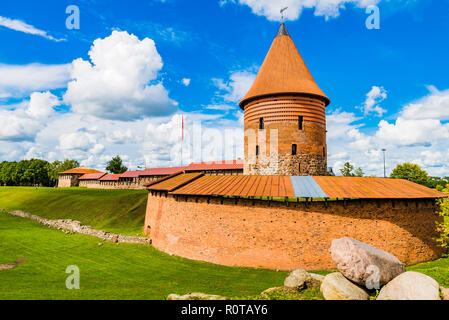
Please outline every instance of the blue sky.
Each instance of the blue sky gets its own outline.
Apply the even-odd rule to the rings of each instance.
[[[80,0],[76,1],[15,1],[0,2],[0,38],[3,44],[0,53],[0,159],[11,160],[34,157],[52,160],[66,157],[77,158],[83,164],[99,168],[114,154],[121,154],[132,169],[143,164],[154,166],[178,164],[180,113],[185,115],[187,138],[183,161],[224,159],[242,156],[241,134],[242,124],[238,102],[248,89],[269,48],[279,25],[279,9],[287,5],[286,26],[318,84],[332,101],[328,109],[328,131],[329,165],[337,169],[347,160],[363,168],[367,174],[382,175],[381,148],[386,148],[389,170],[402,161],[415,161],[435,175],[449,176],[449,76],[449,40],[449,0],[343,0],[339,1],[267,0],[199,0],[192,2],[177,0],[119,1]],[[203,141],[202,152],[194,152],[194,123],[199,123],[211,137],[227,128],[235,138],[225,138],[222,147],[210,147]],[[367,5],[377,5],[380,11],[380,30],[368,30],[365,25]],[[77,5],[80,10],[80,30],[66,29],[67,5]],[[236,140],[237,146],[228,145],[228,140]]]

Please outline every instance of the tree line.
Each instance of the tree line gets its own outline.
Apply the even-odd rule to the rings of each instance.
[[[436,189],[440,191],[446,188],[449,188],[449,177],[432,177],[428,175],[428,173],[417,164],[409,163],[402,163],[404,164],[399,164],[395,167],[390,175],[390,178],[399,179],[403,179],[407,180],[432,188]],[[364,172],[360,167],[356,168],[350,162],[346,162],[343,168],[339,170],[343,176],[362,177],[364,176]]]
[[[0,163],[0,186],[33,186],[52,187],[57,186],[58,180],[58,173],[81,166],[77,160],[67,159],[60,161],[58,160],[51,162],[39,159],[29,159],[31,160],[11,161],[13,162],[4,161]],[[122,159],[118,156],[114,156],[107,164],[106,170],[111,173],[122,173],[127,171],[127,167],[123,165]]]
[[[4,161],[0,163],[0,185],[7,186],[34,186],[53,187],[57,185],[58,177],[58,172],[60,172],[79,167],[79,162],[75,160],[66,159],[63,161],[57,161],[49,162],[45,160],[37,159],[29,159],[31,160],[11,161],[13,162]]]

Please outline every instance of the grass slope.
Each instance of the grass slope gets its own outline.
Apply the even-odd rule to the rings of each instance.
[[[20,210],[50,219],[71,219],[80,221],[84,224],[92,226],[93,228],[112,232],[130,235],[143,235],[143,230],[144,220],[147,196],[147,190],[101,190],[81,188],[43,188],[21,187],[0,187],[0,207],[9,211]]]
[[[212,264],[194,261],[167,255],[147,246],[131,244],[115,244],[105,241],[102,246],[98,246],[99,240],[88,236],[78,234],[68,235],[60,231],[46,228],[32,221],[0,213],[0,264],[8,263],[20,258],[27,258],[25,262],[19,264],[13,269],[0,271],[0,299],[163,299],[170,293],[185,294],[191,292],[202,292],[233,297],[246,297],[253,296],[271,287],[282,285],[287,273],[258,269],[225,267]],[[80,270],[80,290],[67,290],[64,284],[68,275],[65,271],[68,265],[77,265]]]

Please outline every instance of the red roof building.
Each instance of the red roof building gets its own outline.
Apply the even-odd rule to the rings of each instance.
[[[108,174],[104,175],[101,179],[100,177],[99,181],[118,181],[121,175],[122,174]]]
[[[137,178],[144,172],[141,170],[139,171],[127,171],[120,175],[120,179],[125,178]]]
[[[327,175],[326,113],[326,106],[330,103],[329,99],[317,85],[288,32],[284,24],[282,24],[250,89],[239,105],[244,111],[244,133],[255,133],[252,137],[246,135],[244,141],[244,152],[245,156],[244,175],[255,175],[322,176]]]
[[[80,180],[97,180],[107,174],[102,172],[101,173],[97,173],[85,174],[78,179]]]
[[[83,174],[100,173],[104,173],[98,170],[85,167],[79,167],[77,168],[76,168],[57,173],[60,174]]]
[[[214,174],[218,175],[223,174],[235,174],[233,175],[243,174],[243,170],[244,162],[243,160],[231,160],[227,161],[202,162],[196,162],[192,163],[184,169],[187,172],[202,172],[208,174]]]
[[[77,167],[79,168],[75,168],[61,172],[58,173],[59,177],[58,180],[58,187],[68,187],[79,186],[79,178],[87,174],[100,174],[104,175],[104,173],[98,170],[85,167]]]
[[[186,167],[166,167],[164,168],[151,168],[143,170],[139,175],[140,177],[151,176],[165,176],[184,171]]]

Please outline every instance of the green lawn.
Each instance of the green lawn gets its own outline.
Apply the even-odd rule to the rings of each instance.
[[[125,234],[130,235],[143,235],[143,229],[147,196],[147,190],[101,190],[81,188],[44,188],[22,187],[0,187],[0,209],[4,209],[8,211],[20,210],[50,219],[62,219],[66,218],[80,221],[84,224],[89,225],[96,229]]]
[[[98,246],[99,239],[79,234],[68,235],[58,230],[49,229],[29,220],[0,213],[0,264],[10,263],[19,258],[26,258],[25,262],[19,264],[13,269],[0,271],[0,300],[5,299],[164,299],[169,293],[185,294],[191,292],[202,292],[233,297],[248,297],[256,295],[268,288],[282,285],[287,273],[257,269],[227,267],[180,258],[162,253],[149,246],[130,244],[115,244],[105,241],[102,246]],[[80,270],[80,290],[69,290],[65,289],[66,269],[70,265],[77,265]]]
[[[16,217],[0,213],[0,264],[10,263],[20,258],[26,258],[25,262],[19,264],[13,269],[0,271],[0,299],[163,299],[170,293],[184,294],[190,292],[202,292],[227,296],[235,298],[258,298],[258,294],[268,288],[282,285],[287,273],[259,269],[226,267],[184,259],[159,252],[150,246],[104,242],[102,246],[97,245],[102,240],[78,234],[68,235],[60,231],[44,227],[30,220]],[[51,219],[69,218],[80,221],[97,229],[128,234],[141,234],[144,218],[147,191],[117,190],[97,190],[77,188],[66,189],[22,188],[0,187],[0,207],[9,211],[20,210]],[[424,273],[436,279],[442,286],[449,287],[449,257],[439,260],[410,267],[406,269]],[[65,289],[66,269],[70,264],[80,267],[81,277],[81,290],[69,290]],[[297,295],[280,295],[271,298],[290,298],[317,299],[322,298],[318,290],[307,290]]]

